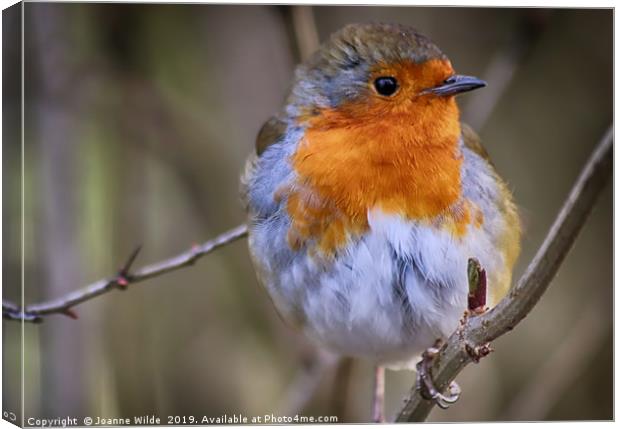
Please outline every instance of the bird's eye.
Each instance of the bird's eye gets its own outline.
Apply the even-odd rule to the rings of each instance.
[[[397,91],[398,87],[398,81],[393,77],[386,76],[382,77],[378,77],[374,82],[374,86],[376,90],[380,95],[387,96],[391,96]]]

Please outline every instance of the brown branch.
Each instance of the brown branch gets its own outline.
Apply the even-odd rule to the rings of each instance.
[[[24,311],[12,302],[3,300],[3,318],[11,320],[22,320],[30,322],[42,322],[42,316],[53,314],[62,314],[74,318],[78,318],[72,308],[78,305],[117,288],[124,289],[130,284],[137,283],[194,264],[197,260],[218,248],[247,236],[247,226],[244,224],[223,233],[211,240],[199,245],[193,246],[190,250],[162,261],[143,267],[131,272],[131,266],[137,257],[140,247],[133,252],[117,275],[106,279],[100,280],[83,288],[51,301],[35,304],[27,305]]]
[[[498,305],[483,315],[468,317],[457,331],[451,335],[434,360],[432,372],[435,385],[442,392],[464,367],[478,358],[476,351],[481,350],[486,344],[513,329],[534,307],[551,282],[585,222],[600,192],[605,185],[612,172],[612,155],[613,129],[610,127],[586,164],[566,200],[542,245],[515,287],[511,291]],[[395,421],[425,421],[436,402],[424,399],[414,385]]]

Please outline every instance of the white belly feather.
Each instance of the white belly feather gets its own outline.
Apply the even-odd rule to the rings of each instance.
[[[405,366],[438,338],[445,338],[455,330],[467,306],[467,265],[469,257],[476,257],[489,272],[501,266],[502,260],[483,230],[472,226],[463,239],[453,237],[448,231],[405,221],[396,215],[387,215],[376,209],[368,213],[369,230],[344,253],[340,253],[333,263],[325,265],[308,256],[297,258],[284,270],[276,270],[266,283],[276,305],[285,317],[294,307],[303,314],[303,328],[308,336],[334,351],[345,355],[365,357],[383,364]]]
[[[323,262],[303,250],[293,251],[286,238],[291,222],[282,203],[276,203],[272,195],[275,191],[274,176],[281,182],[295,181],[289,166],[281,170],[265,167],[258,169],[250,184],[249,200],[254,214],[249,236],[250,251],[261,279],[281,315],[295,325],[301,326],[308,335],[322,345],[344,355],[365,357],[384,364],[409,362],[440,337],[447,337],[457,328],[467,304],[467,265],[469,257],[477,257],[490,280],[498,277],[505,269],[503,254],[497,251],[497,240],[507,226],[495,203],[498,193],[489,164],[473,152],[464,149],[463,178],[463,197],[473,202],[484,213],[484,224],[480,227],[469,225],[463,237],[455,237],[446,229],[403,219],[397,215],[386,214],[375,208],[367,213],[369,229],[360,238],[354,239],[339,251],[334,261]],[[268,151],[260,160],[268,165],[278,159],[275,149],[271,158]],[[494,302],[494,284],[490,282],[488,302]]]

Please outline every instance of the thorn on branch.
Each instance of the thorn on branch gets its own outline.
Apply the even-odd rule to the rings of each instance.
[[[74,320],[76,320],[79,318],[77,314],[73,309],[69,308],[68,308],[60,313]]]
[[[141,251],[142,245],[138,245],[131,254],[126,262],[119,272],[120,275],[124,277],[128,275],[131,267],[135,261],[140,251]]]
[[[242,224],[220,235],[193,248],[191,252],[185,252],[154,264],[134,270],[131,269],[141,249],[140,245],[133,251],[123,266],[116,275],[95,282],[85,287],[79,291],[73,292],[57,299],[41,303],[28,305],[23,309],[11,301],[3,300],[3,318],[15,321],[24,321],[37,323],[43,321],[44,317],[53,314],[61,314],[76,319],[77,315],[72,308],[116,288],[123,290],[131,283],[135,283],[167,273],[191,265],[200,258],[225,245],[247,236],[248,230],[247,225]]]
[[[125,276],[119,275],[116,279],[115,281],[121,290],[126,290],[129,283],[129,281]]]
[[[115,280],[115,282],[121,290],[125,290],[130,282],[131,278],[130,270],[138,255],[141,250],[142,245],[138,245],[131,254],[127,260],[124,265],[119,271]]]
[[[486,271],[481,266],[478,260],[474,258],[470,258],[468,261],[468,280],[469,284],[468,303],[468,310],[477,315],[484,313],[486,311],[487,287],[487,282]]]

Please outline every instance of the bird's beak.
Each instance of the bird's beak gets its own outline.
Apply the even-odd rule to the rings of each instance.
[[[457,94],[474,90],[486,86],[486,82],[476,77],[460,75],[452,75],[444,81],[441,85],[427,89],[422,92],[424,94],[434,94],[440,96],[452,96]]]

